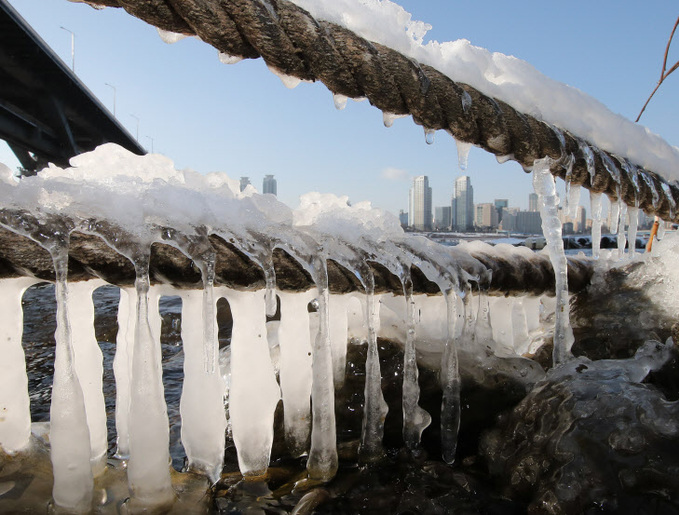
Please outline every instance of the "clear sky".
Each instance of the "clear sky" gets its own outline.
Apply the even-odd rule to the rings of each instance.
[[[259,190],[265,173],[276,175],[279,199],[296,208],[298,196],[310,190],[346,195],[353,201],[370,200],[374,206],[396,213],[406,209],[410,177],[427,174],[433,189],[434,206],[448,205],[455,177],[459,176],[455,143],[446,133],[438,132],[434,145],[426,145],[422,129],[408,118],[396,120],[392,128],[384,128],[381,112],[367,103],[350,101],[344,111],[336,111],[330,92],[321,84],[303,84],[289,91],[261,60],[221,65],[215,49],[193,38],[170,45],[162,42],[155,29],[118,9],[97,10],[65,0],[8,0],[65,62],[71,64],[71,36],[62,26],[75,33],[75,71],[81,79],[112,112],[115,86],[117,118],[135,136],[139,118],[139,143],[173,159],[177,168],[190,168],[201,172],[222,171],[235,179],[246,174]],[[634,119],[658,79],[666,42],[679,10],[674,0],[573,0],[566,2],[487,0],[400,0],[400,4],[416,18],[434,26],[425,39],[444,41],[466,38],[474,44],[528,61],[545,75],[578,88],[603,102],[613,111]],[[526,208],[532,180],[514,162],[498,165],[493,156],[473,148],[468,167],[477,202],[492,202],[494,198],[508,198],[511,206]],[[668,78],[640,121],[674,145],[679,144],[679,75]],[[0,161],[16,167],[16,160],[3,142],[0,146]],[[670,67],[679,57],[679,40],[670,55]]]

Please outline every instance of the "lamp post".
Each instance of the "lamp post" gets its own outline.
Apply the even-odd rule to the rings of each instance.
[[[109,83],[106,83],[104,84],[112,88],[113,92],[113,112],[114,118],[116,115],[116,87]]]
[[[71,58],[72,64],[71,62],[72,71],[75,72],[75,45],[75,34],[70,30],[62,26],[60,28],[70,33],[71,35]]]
[[[139,133],[139,124],[140,120],[136,115],[132,114],[130,114],[130,116],[136,119],[136,141],[139,142],[139,137],[138,139]]]

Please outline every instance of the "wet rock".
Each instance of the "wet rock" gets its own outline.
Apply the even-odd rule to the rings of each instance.
[[[611,513],[679,513],[679,403],[668,401],[661,391],[653,385],[641,383],[651,370],[659,371],[672,355],[672,340],[665,344],[648,342],[640,348],[633,359],[591,361],[583,357],[551,371],[514,409],[502,418],[498,427],[484,435],[480,449],[487,460],[490,472],[502,483],[507,496],[528,502],[530,514]]]

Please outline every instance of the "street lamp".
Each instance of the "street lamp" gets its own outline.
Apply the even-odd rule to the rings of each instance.
[[[139,137],[138,139],[139,133],[139,124],[140,120],[136,115],[132,114],[130,114],[130,116],[136,119],[136,141],[139,142]]]
[[[70,33],[71,35],[71,55],[72,67],[72,71],[75,72],[75,64],[74,66],[75,61],[74,54],[75,56],[74,48],[75,42],[74,44],[75,38],[75,34],[70,30],[62,26],[60,28]]]
[[[116,115],[116,87],[109,83],[105,83],[105,84],[113,89],[113,112],[114,118]]]

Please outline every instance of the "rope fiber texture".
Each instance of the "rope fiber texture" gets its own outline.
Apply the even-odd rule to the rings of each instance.
[[[597,193],[606,193],[613,202],[620,198],[629,206],[637,206],[650,215],[656,215],[665,220],[679,222],[679,212],[675,208],[679,200],[679,188],[653,172],[612,154],[529,115],[519,112],[504,102],[487,96],[468,85],[455,82],[434,68],[417,62],[385,46],[365,40],[347,29],[332,23],[314,19],[308,12],[287,0],[87,0],[88,5],[121,7],[134,16],[162,30],[198,37],[228,56],[247,58],[263,58],[267,65],[285,74],[307,81],[322,81],[331,92],[351,98],[367,98],[371,104],[386,113],[411,116],[416,123],[430,130],[445,130],[457,140],[474,144],[499,157],[509,156],[529,172],[536,159],[551,158],[551,174]]]

